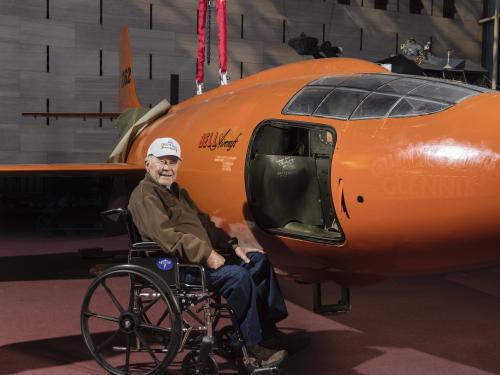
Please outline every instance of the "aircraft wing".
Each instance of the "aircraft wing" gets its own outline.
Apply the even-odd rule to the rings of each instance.
[[[0,165],[0,175],[27,174],[38,173],[47,174],[70,173],[76,173],[109,172],[114,173],[125,172],[137,172],[144,171],[144,166],[124,163],[96,163],[92,164],[70,163],[65,164],[29,164],[7,165]]]

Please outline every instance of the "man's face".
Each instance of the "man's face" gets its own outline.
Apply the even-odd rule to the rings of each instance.
[[[176,180],[177,175],[177,171],[180,166],[181,162],[177,157],[173,156],[166,156],[158,158],[151,155],[146,161],[146,170],[155,181],[159,184],[163,186],[170,187],[172,183]]]

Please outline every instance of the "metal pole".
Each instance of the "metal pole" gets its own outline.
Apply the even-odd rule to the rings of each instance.
[[[495,0],[495,8],[494,29],[493,52],[493,57],[492,80],[492,89],[496,90],[497,86],[497,80],[498,58],[498,45],[499,23],[499,14],[500,0]]]

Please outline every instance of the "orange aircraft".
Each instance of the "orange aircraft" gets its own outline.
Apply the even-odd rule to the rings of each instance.
[[[22,165],[0,166],[1,173],[24,172],[143,171],[146,149],[155,138],[168,136],[179,140],[183,150],[183,163],[178,180],[215,222],[246,246],[266,249],[279,270],[293,279],[318,283],[329,279],[348,287],[392,277],[451,271],[500,263],[500,127],[497,123],[500,105],[500,94],[494,91],[450,81],[394,74],[371,62],[345,58],[310,60],[277,67],[212,90],[171,107],[164,101],[146,113],[137,101],[127,29],[122,34],[120,108],[122,112],[118,121],[123,136],[110,157],[111,163],[99,165]],[[38,113],[42,116],[61,116],[65,114]],[[112,117],[118,114],[105,114],[101,117]]]

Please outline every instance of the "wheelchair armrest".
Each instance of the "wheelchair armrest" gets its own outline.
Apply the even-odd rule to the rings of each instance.
[[[103,216],[107,217],[113,215],[117,215],[118,218],[113,220],[117,221],[120,216],[124,214],[127,214],[127,210],[123,208],[114,208],[116,209],[112,209],[100,212],[100,215]]]
[[[204,292],[206,292],[207,288],[206,279],[206,272],[204,266],[203,266],[199,264],[183,264],[179,263],[178,266],[180,268],[194,268],[198,269],[200,273],[200,277],[202,290]]]
[[[133,251],[134,250],[145,250],[158,251],[162,251],[161,247],[159,247],[157,243],[152,241],[145,241],[141,242],[137,242],[131,245]]]

